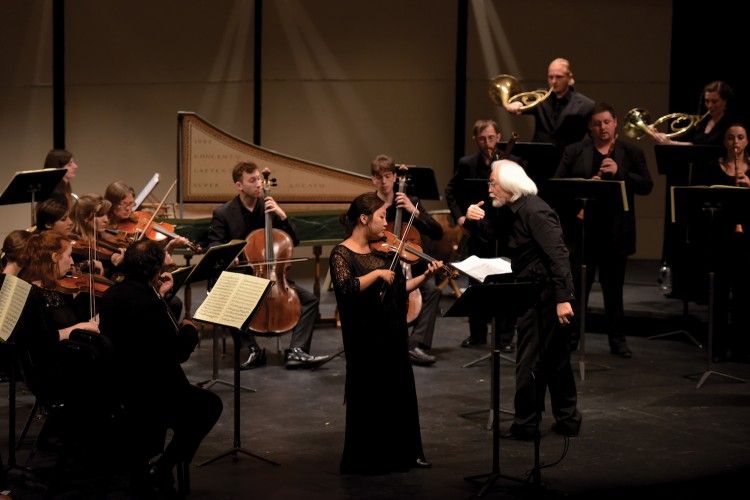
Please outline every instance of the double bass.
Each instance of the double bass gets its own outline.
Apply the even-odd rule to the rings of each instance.
[[[251,330],[264,334],[280,334],[290,331],[298,323],[301,313],[301,304],[296,290],[288,285],[286,277],[293,255],[293,239],[284,231],[273,227],[273,213],[265,212],[265,228],[253,230],[246,238],[247,244],[244,250],[245,257],[252,266],[254,275],[272,281],[273,285],[249,326]],[[263,199],[270,197],[270,188],[275,185],[276,180],[270,178],[270,169],[263,168]]]
[[[404,240],[405,243],[421,246],[421,235],[413,226],[409,226],[403,222],[403,209],[399,207],[396,211],[395,217],[393,223],[388,223],[386,230],[396,235],[398,239]],[[422,306],[422,297],[419,287],[409,293],[409,298],[407,314],[407,324],[413,323],[420,313]],[[400,164],[398,179],[398,189],[394,191],[394,204],[395,202],[395,195],[400,192],[405,193],[408,167]],[[411,264],[401,261],[403,272],[406,279],[412,278],[411,268]]]

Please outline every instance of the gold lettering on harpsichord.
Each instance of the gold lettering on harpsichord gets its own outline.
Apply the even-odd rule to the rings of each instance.
[[[193,155],[193,160],[221,160],[219,161],[227,160],[238,161],[241,159],[241,155],[231,154],[208,153],[197,153]]]
[[[194,171],[197,174],[214,174],[221,175],[225,174],[229,172],[226,168],[219,168],[203,167],[195,168]]]
[[[326,184],[316,183],[288,183],[287,185],[289,189],[294,190],[301,190],[305,189],[314,190],[320,190],[326,188]]]

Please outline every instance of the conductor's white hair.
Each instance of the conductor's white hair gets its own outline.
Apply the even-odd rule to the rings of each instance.
[[[496,173],[498,181],[499,187],[512,195],[508,203],[512,203],[524,196],[538,194],[538,189],[536,185],[521,166],[514,162],[509,160],[500,160],[492,163],[492,170]]]

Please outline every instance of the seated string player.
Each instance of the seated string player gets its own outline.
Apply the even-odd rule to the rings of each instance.
[[[254,230],[266,228],[266,214],[273,214],[273,228],[280,230],[289,235],[295,247],[299,242],[294,225],[274,199],[264,193],[262,175],[256,163],[243,161],[236,164],[232,172],[232,178],[238,192],[237,196],[216,209],[213,214],[209,232],[209,248],[235,240],[246,240]],[[285,352],[285,364],[287,368],[314,367],[328,360],[330,356],[315,356],[310,354],[313,330],[319,309],[319,299],[313,294],[289,280],[287,282],[299,298],[300,308],[299,319],[292,330],[289,348]],[[241,345],[249,348],[248,358],[241,364],[240,369],[249,369],[266,365],[265,350],[260,348],[253,334],[248,331],[241,336]]]
[[[154,486],[161,494],[175,495],[172,471],[178,462],[189,464],[205,436],[209,433],[222,413],[223,405],[220,397],[189,382],[181,366],[190,356],[198,342],[198,330],[189,320],[177,321],[163,297],[173,286],[172,274],[161,271],[168,258],[165,250],[155,241],[144,239],[131,244],[125,252],[123,281],[106,290],[102,298],[100,312],[102,334],[110,338],[113,345],[117,377],[116,388],[121,393],[125,414],[127,445],[126,454],[132,476],[138,485]],[[167,429],[172,429],[172,437],[165,449],[164,444]]]
[[[398,169],[391,157],[382,154],[375,157],[371,163],[371,175],[378,197],[385,202],[387,221],[392,227],[398,218],[405,225],[414,213],[413,225],[410,233],[415,232],[417,236],[424,235],[436,241],[443,237],[443,227],[421,205],[418,197],[407,194],[403,188],[406,171]],[[443,291],[436,286],[434,279],[428,279],[423,281],[417,290],[410,293],[420,295],[421,307],[411,323],[411,333],[409,339],[409,353],[412,363],[419,365],[428,365],[436,363],[436,358],[426,352],[432,345],[436,320],[439,313],[439,302]],[[428,266],[424,260],[413,264],[404,264],[409,267],[407,272],[414,276],[423,274]],[[394,228],[393,233],[401,236],[401,228]]]

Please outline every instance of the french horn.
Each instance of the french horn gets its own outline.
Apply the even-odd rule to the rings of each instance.
[[[680,137],[698,125],[709,113],[702,115],[691,115],[684,113],[671,113],[663,116],[652,122],[650,114],[647,110],[640,108],[636,108],[629,110],[625,117],[622,129],[624,134],[629,137],[635,139],[640,139],[646,135],[656,139],[656,128],[663,123],[668,123],[667,127],[668,131],[664,134],[669,139]]]
[[[552,91],[552,87],[548,90],[523,91],[522,87],[516,78],[510,75],[502,74],[493,78],[490,83],[488,93],[490,99],[495,105],[502,106],[507,109],[509,104],[515,102],[521,102],[522,105],[519,111],[525,111],[534,108],[548,98]]]

